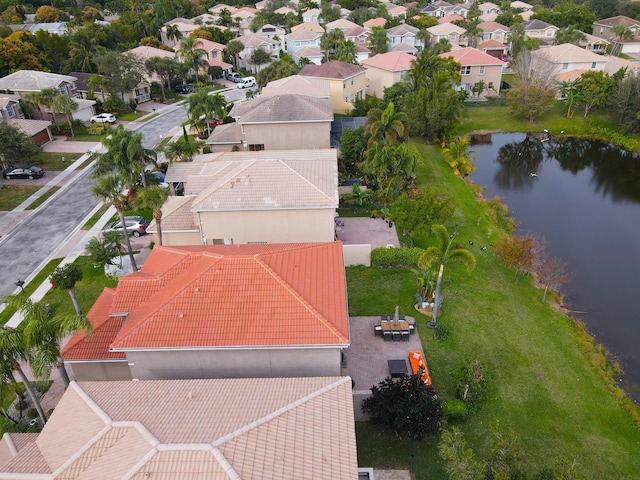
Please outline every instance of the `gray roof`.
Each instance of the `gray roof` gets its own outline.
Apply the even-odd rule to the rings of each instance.
[[[0,78],[0,90],[23,91],[27,92],[34,91],[40,91],[46,88],[56,88],[63,82],[71,83],[77,81],[76,77],[32,70],[21,70]]]
[[[206,141],[207,144],[242,144],[242,133],[240,125],[236,122],[225,124],[216,127]]]
[[[333,120],[333,111],[331,101],[326,98],[319,98],[289,94],[284,94],[253,99],[245,102],[235,104],[231,112],[232,117],[238,118],[238,123],[272,123],[295,122],[329,122]]]

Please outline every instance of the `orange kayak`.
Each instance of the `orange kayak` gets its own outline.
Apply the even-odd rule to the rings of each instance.
[[[420,351],[409,351],[409,359],[411,367],[413,374],[417,374],[420,369],[423,369],[423,374],[421,378],[423,382],[427,385],[431,386],[432,384],[427,365],[422,352]]]

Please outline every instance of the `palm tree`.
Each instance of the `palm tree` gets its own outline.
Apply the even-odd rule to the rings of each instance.
[[[181,32],[180,31],[178,26],[174,24],[175,25],[170,25],[166,27],[165,35],[166,35],[167,40],[176,44],[181,40],[183,36]]]
[[[201,66],[206,65],[206,51],[202,47],[202,42],[196,36],[190,36],[182,39],[180,43],[180,47],[178,51],[179,56],[180,56],[185,64],[194,70],[195,74],[196,83],[198,83],[198,72]]]
[[[20,361],[30,361],[30,355],[29,350],[24,347],[23,331],[21,327],[15,329],[2,326],[0,329],[0,358],[3,366],[2,371],[4,376],[8,377],[11,381],[15,383],[15,378],[13,378],[13,371],[17,372],[20,379],[24,385],[25,389],[38,413],[43,425],[47,422],[47,418],[36,393],[21,366]]]
[[[434,246],[430,247],[423,253],[418,262],[418,268],[429,268],[433,269],[439,264],[439,271],[436,284],[435,295],[435,304],[433,310],[432,319],[427,325],[434,329],[437,325],[437,315],[443,299],[440,294],[445,263],[450,261],[460,263],[466,266],[470,272],[475,266],[476,260],[473,254],[468,250],[461,248],[450,249],[457,232],[449,235],[446,228],[442,225],[433,225],[432,230],[438,241],[438,246]]]
[[[239,70],[239,53],[243,51],[245,48],[244,44],[238,40],[232,40],[227,43],[225,48],[230,56],[235,59],[234,60],[236,70]]]
[[[353,64],[357,64],[357,50],[356,46],[354,42],[350,40],[346,40],[341,42],[336,49],[335,55],[335,59],[344,62]]]
[[[614,47],[612,50],[612,55],[618,55],[621,53],[623,45],[622,44],[625,40],[629,40],[634,38],[634,34],[632,30],[628,27],[621,25],[615,25],[611,30],[615,35],[615,42]]]
[[[93,73],[97,72],[97,67],[95,63],[94,58],[105,50],[102,46],[98,44],[98,39],[90,30],[83,28],[74,33],[71,37],[69,43],[69,58],[72,66],[76,68],[81,72],[88,73]]]
[[[55,88],[45,88],[38,92],[30,92],[25,96],[25,100],[29,103],[37,106],[42,118],[45,118],[45,112],[47,111],[40,108],[43,106],[48,109],[52,111],[53,122],[56,123],[55,113],[53,106],[54,101],[57,96],[61,95],[59,91]]]
[[[403,112],[396,112],[394,104],[391,101],[384,110],[376,108],[370,110],[367,116],[366,125],[366,129],[370,136],[368,146],[370,147],[382,138],[390,145],[394,145],[399,138],[405,139],[408,133],[408,116]]]
[[[99,177],[91,188],[92,193],[101,200],[106,203],[111,203],[117,211],[121,223],[124,227],[126,224],[124,214],[124,208],[126,204],[127,198],[125,193],[123,193],[127,186],[123,177],[113,174]],[[125,227],[123,233],[133,271],[136,272],[138,271],[128,233]]]
[[[371,35],[369,37],[369,47],[373,55],[384,53],[386,53],[388,48],[387,42],[388,40],[386,30],[382,27],[373,27],[371,31]]]
[[[183,126],[183,136],[179,138],[174,142],[170,142],[165,148],[165,153],[171,162],[177,159],[180,161],[191,161],[194,155],[199,152],[200,147],[193,137],[188,135]]]
[[[78,103],[73,99],[66,95],[59,94],[53,99],[52,110],[53,112],[62,113],[66,116],[71,133],[72,137],[75,136],[73,128],[72,119],[72,113],[78,110]]]
[[[92,325],[86,318],[80,315],[55,315],[53,310],[49,305],[38,302],[34,302],[27,298],[17,296],[9,297],[9,304],[15,307],[24,316],[21,324],[23,344],[26,349],[33,353],[30,364],[35,375],[40,378],[49,378],[52,367],[56,367],[66,387],[69,385],[69,378],[61,356],[61,344],[68,336],[78,330],[82,330],[89,336],[92,332]]]
[[[162,207],[169,196],[169,191],[165,188],[158,186],[151,186],[143,191],[136,197],[135,202],[136,207],[142,209],[151,209],[153,212],[153,217],[156,222],[158,231],[158,241],[159,245],[162,245],[162,229],[161,225],[162,215]]]
[[[479,27],[480,20],[477,18],[467,23],[466,28],[466,33],[463,35],[469,39],[469,46],[473,47],[477,47],[477,39],[483,32]]]
[[[472,155],[473,151],[469,149],[469,136],[458,136],[451,140],[443,150],[445,160],[452,167],[454,172],[456,175],[467,176],[475,170],[475,166],[472,162],[476,160],[476,157]]]
[[[251,63],[256,66],[256,73],[259,72],[261,65],[269,63],[271,61],[271,57],[268,52],[261,48],[256,48],[251,56]]]
[[[426,48],[429,43],[431,39],[431,33],[425,29],[424,29],[419,30],[416,34],[416,40],[420,41],[422,44],[423,48]]]
[[[562,28],[556,32],[554,43],[555,45],[559,45],[567,43],[578,45],[581,41],[586,40],[586,36],[583,32],[578,30],[575,26],[571,25],[564,28]]]
[[[211,134],[210,121],[215,115],[222,120],[223,118],[227,104],[223,96],[219,94],[211,95],[212,89],[210,88],[198,89],[188,100],[188,112],[190,119],[191,125],[199,125],[201,117],[204,117],[206,128],[209,135]]]
[[[184,66],[172,58],[162,57],[151,57],[144,63],[149,73],[156,73],[161,79],[160,85],[163,101],[166,102],[165,87],[171,85],[171,81],[181,75],[184,71]]]
[[[325,52],[327,61],[329,58],[330,51],[334,51],[339,46],[341,42],[345,41],[344,33],[339,29],[334,29],[329,31],[322,34],[320,41],[320,45],[321,49]]]
[[[81,308],[75,290],[75,284],[83,278],[83,273],[80,267],[71,263],[68,263],[64,265],[57,267],[50,276],[50,279],[53,286],[61,288],[68,291],[75,309],[77,315],[82,315]]]

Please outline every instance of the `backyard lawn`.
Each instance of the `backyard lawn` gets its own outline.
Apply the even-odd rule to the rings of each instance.
[[[487,459],[491,450],[492,429],[499,421],[500,429],[516,436],[515,445],[521,453],[521,465],[532,477],[544,467],[553,467],[557,460],[574,461],[580,478],[637,478],[640,471],[640,429],[616,399],[590,362],[602,362],[602,355],[581,349],[591,341],[575,323],[541,301],[542,291],[533,285],[531,277],[524,277],[518,287],[514,283],[515,271],[503,265],[494,253],[493,245],[502,231],[476,200],[472,186],[451,173],[449,166],[443,162],[439,148],[417,143],[425,159],[418,172],[419,185],[448,193],[456,198],[458,209],[455,219],[448,227],[458,232],[457,243],[470,249],[478,259],[476,269],[470,273],[460,266],[448,265],[445,270],[443,315],[438,320],[450,330],[450,336],[442,342],[434,341],[433,330],[426,328],[427,318],[415,311],[415,275],[406,269],[347,268],[347,276],[350,316],[378,315],[400,304],[401,312],[415,316],[432,378],[440,397],[455,397],[454,373],[468,360],[480,359],[488,379],[488,395],[478,413],[460,425],[468,444],[480,459]],[[372,424],[358,423],[357,428],[359,466],[413,468],[417,479],[445,479],[443,464],[437,454],[437,437],[420,442],[402,441],[382,433]],[[491,128],[496,113],[491,106],[485,110],[478,108],[465,116],[465,129]]]
[[[0,190],[0,211],[9,211],[15,208],[41,188],[40,186],[22,185],[9,185],[5,182]]]

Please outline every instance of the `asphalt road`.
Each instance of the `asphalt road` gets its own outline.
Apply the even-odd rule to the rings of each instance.
[[[85,170],[73,180],[69,187],[62,190],[52,197],[51,201],[39,209],[3,239],[0,243],[0,258],[2,258],[0,270],[0,299],[13,292],[16,288],[15,282],[26,278],[43,262],[58,249],[63,242],[78,226],[99,202],[90,192],[91,182],[89,178],[90,171]],[[183,123],[187,117],[185,107],[181,107],[145,122],[137,131],[143,134],[143,143],[146,148],[152,148],[174,127]]]

